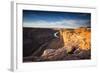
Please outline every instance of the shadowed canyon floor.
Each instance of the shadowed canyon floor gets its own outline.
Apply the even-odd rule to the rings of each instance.
[[[55,29],[51,28],[53,29],[45,28],[23,28],[23,62],[32,62],[49,61],[53,61],[70,60],[78,60],[91,59],[91,43],[90,45],[91,39],[91,29],[86,27],[80,27],[82,28],[72,29]]]

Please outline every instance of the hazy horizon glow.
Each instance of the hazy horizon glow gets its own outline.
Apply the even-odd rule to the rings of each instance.
[[[58,27],[56,26],[70,28],[87,27],[91,27],[91,14],[89,13],[82,13],[68,12],[61,12],[47,11],[43,11],[29,10],[23,10],[23,27],[46,27],[44,26],[49,27]]]

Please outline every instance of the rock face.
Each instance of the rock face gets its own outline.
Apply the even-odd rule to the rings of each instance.
[[[91,59],[91,46],[90,41],[91,43],[90,39],[91,31],[90,27],[89,29],[87,28],[71,29],[55,29],[39,28],[23,28],[23,62],[28,62],[32,61],[34,62],[47,61],[68,60],[78,60],[87,59]]]
[[[65,46],[71,45],[68,47],[75,46],[76,46],[83,50],[87,50],[91,48],[91,29],[89,28],[79,28],[75,29],[63,29],[59,30],[60,32],[61,38],[63,38],[64,43],[64,47]]]
[[[44,28],[44,29],[39,28],[23,28],[23,57],[29,56],[33,54],[40,49],[43,49],[42,51],[40,50],[41,51],[37,54],[40,56],[42,52],[43,54],[44,49],[45,49],[50,48],[58,48],[63,46],[63,42],[58,38],[55,37],[54,34],[55,33],[59,30],[47,29]],[[35,55],[37,55],[36,53]],[[50,43],[52,44],[49,44]]]

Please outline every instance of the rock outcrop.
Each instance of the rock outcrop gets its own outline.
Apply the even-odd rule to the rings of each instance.
[[[23,28],[23,61],[25,62],[34,61],[32,62],[48,61],[69,60],[78,60],[87,59],[91,59],[91,42],[90,44],[91,40],[91,30],[90,28],[86,28],[70,29],[55,29],[39,28]],[[55,35],[56,32],[56,37]]]

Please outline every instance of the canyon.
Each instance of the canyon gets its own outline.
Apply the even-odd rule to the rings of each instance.
[[[56,28],[58,29],[54,28],[28,28],[24,27],[23,30],[23,62],[34,62],[47,61],[68,60],[78,60],[91,59],[91,28],[89,27],[82,27],[74,29],[72,28]]]

